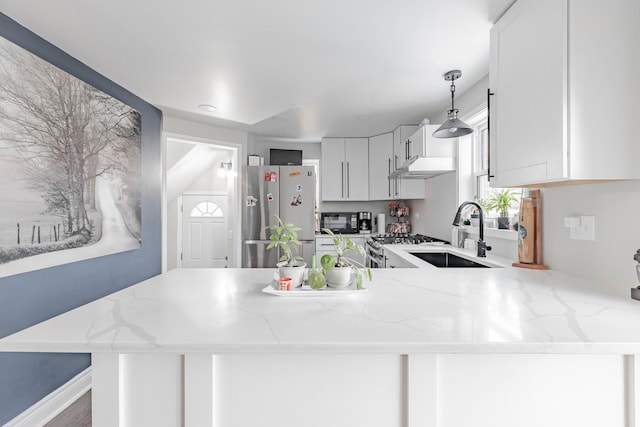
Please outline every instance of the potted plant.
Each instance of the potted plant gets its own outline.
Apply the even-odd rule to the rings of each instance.
[[[366,253],[362,245],[355,244],[348,236],[336,235],[329,229],[326,228],[322,230],[333,237],[333,242],[336,255],[326,254],[321,257],[321,265],[326,277],[328,287],[340,288],[348,286],[351,280],[351,273],[355,277],[357,289],[362,289],[363,271],[370,282],[372,279],[371,269],[359,262],[346,256],[349,253],[354,252],[366,258]]]
[[[479,226],[479,214],[478,209],[474,206],[472,209],[470,217],[470,225],[477,227]],[[479,198],[476,194],[473,198],[473,201],[479,204],[483,210],[483,211],[486,216],[489,210],[486,199]],[[487,225],[487,219],[485,216],[485,226]]]
[[[503,189],[503,190],[495,192],[489,197],[487,207],[491,210],[495,210],[498,214],[498,229],[509,229],[509,224],[508,211],[514,202],[517,202],[519,193],[514,192],[509,189]]]
[[[297,233],[302,229],[290,223],[284,223],[279,216],[275,215],[279,225],[270,225],[265,227],[265,230],[271,230],[270,242],[266,249],[280,248],[282,252],[277,265],[280,277],[290,277],[292,280],[292,286],[299,286],[302,282],[306,265],[302,257],[296,255],[299,247],[302,243],[298,240]]]

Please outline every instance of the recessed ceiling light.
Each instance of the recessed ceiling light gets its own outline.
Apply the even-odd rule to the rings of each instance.
[[[217,111],[217,107],[214,106],[210,104],[201,104],[200,106],[199,104],[199,109],[204,110],[202,111],[212,112]]]

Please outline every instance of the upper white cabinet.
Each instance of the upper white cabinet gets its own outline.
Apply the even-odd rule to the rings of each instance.
[[[410,146],[409,137],[415,133],[418,127],[410,125],[403,125],[396,128],[393,133],[394,158],[392,164],[394,170],[402,166],[405,161],[410,157],[415,154]],[[392,199],[423,199],[426,194],[426,185],[423,179],[396,179],[392,180]]]
[[[393,160],[393,134],[390,132],[385,134],[374,136],[369,138],[369,196],[370,200],[391,200],[395,198],[394,192],[395,190],[395,180],[388,177],[394,169]]]
[[[321,144],[321,155],[322,159],[321,170],[322,199],[326,201],[364,201],[369,200],[368,188],[369,170],[368,138],[323,138]]]
[[[495,95],[490,97],[490,129],[492,186],[499,187],[553,184],[593,180],[640,179],[640,146],[637,142],[637,103],[640,98],[640,27],[636,24],[640,16],[640,3],[636,0],[617,0],[613,3],[594,0],[518,0],[496,24],[491,31],[490,91]]]
[[[393,165],[394,169],[401,167],[405,161],[407,161],[410,157],[410,150],[408,141],[410,136],[418,129],[418,126],[412,125],[401,125],[396,128],[393,133],[394,158]]]

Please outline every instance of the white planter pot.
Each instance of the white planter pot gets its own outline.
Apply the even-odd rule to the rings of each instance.
[[[279,274],[280,278],[288,277],[292,279],[292,287],[296,287],[301,285],[303,281],[304,275],[306,268],[306,263],[302,262],[295,262],[295,266],[285,266],[280,263],[278,264]]]
[[[334,288],[342,288],[347,287],[350,283],[351,279],[352,271],[350,267],[334,267],[333,269],[325,271],[328,286]]]

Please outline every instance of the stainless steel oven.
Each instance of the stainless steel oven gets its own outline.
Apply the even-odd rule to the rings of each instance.
[[[384,249],[381,243],[372,238],[368,238],[365,243],[365,248],[367,255],[367,266],[371,268],[385,268],[386,266],[384,253]]]
[[[384,246],[396,244],[411,245],[425,244],[430,245],[441,245],[448,244],[449,242],[439,239],[419,234],[410,235],[408,234],[386,234],[384,235],[378,235],[369,237],[365,243],[365,249],[367,253],[367,265],[371,268],[387,268],[387,258],[384,251]]]

